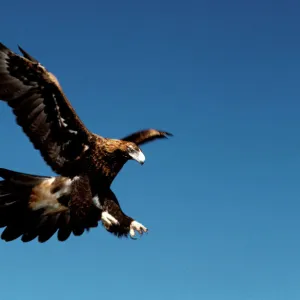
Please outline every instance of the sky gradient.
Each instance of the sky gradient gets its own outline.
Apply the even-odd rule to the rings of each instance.
[[[1,42],[17,52],[17,43],[56,75],[77,113],[90,130],[106,137],[117,138],[140,129],[152,127],[172,132],[174,137],[166,141],[159,141],[143,146],[147,161],[142,167],[134,162],[128,162],[113,184],[113,188],[125,212],[148,227],[150,233],[137,241],[117,239],[100,227],[80,237],[72,237],[63,244],[53,238],[47,243],[0,242],[1,256],[1,298],[6,300],[95,299],[166,300],[292,300],[300,299],[300,192],[299,188],[300,150],[300,91],[299,86],[300,54],[300,4],[295,1],[157,1],[85,1],[76,3],[67,1],[15,1],[1,4]],[[1,167],[34,174],[54,175],[16,124],[10,108],[0,102]]]

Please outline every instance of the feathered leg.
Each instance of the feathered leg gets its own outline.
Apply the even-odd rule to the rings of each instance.
[[[149,230],[146,227],[132,218],[128,216],[123,212],[117,199],[114,193],[110,190],[108,194],[104,197],[101,200],[102,214],[101,219],[104,226],[106,230],[119,237],[123,237],[123,236],[127,237],[128,235],[132,238],[135,238],[136,230],[141,235]]]

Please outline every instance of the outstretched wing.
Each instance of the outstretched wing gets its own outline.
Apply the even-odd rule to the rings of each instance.
[[[90,133],[79,118],[64,94],[55,76],[49,72],[31,56],[22,49],[20,49],[24,57],[19,56],[0,43],[0,99],[8,103],[13,110],[17,121],[36,149],[38,149],[46,162],[55,172],[64,176],[76,176],[79,172],[78,168],[80,159],[84,153],[88,148],[88,140]]]
[[[85,177],[80,177],[72,180],[65,177],[45,177],[26,174],[0,168],[0,176],[5,179],[0,182],[0,228],[5,228],[1,235],[1,239],[7,241],[11,241],[20,237],[23,242],[29,242],[36,238],[41,242],[47,242],[57,231],[57,237],[59,241],[66,241],[72,233],[77,236],[83,235],[84,231],[98,226],[98,222],[101,217],[101,210],[93,205],[88,183]],[[78,198],[73,198],[74,194],[78,194]]]
[[[123,138],[122,139],[122,140],[132,142],[136,144],[137,145],[141,145],[154,140],[159,139],[166,138],[169,136],[173,136],[171,133],[154,129],[147,129],[145,130],[139,131],[127,136]]]

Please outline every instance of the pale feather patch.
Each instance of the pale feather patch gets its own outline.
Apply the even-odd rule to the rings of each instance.
[[[61,88],[60,84],[57,78],[53,73],[49,72],[47,72],[45,68],[42,66],[42,67],[48,74],[50,80],[56,85],[60,88]]]
[[[71,186],[73,181],[72,181],[71,179],[67,179],[62,186],[61,189],[60,189],[56,192],[54,194],[57,199],[65,195],[67,195],[71,193]],[[76,178],[73,179],[74,180]]]
[[[71,130],[68,131],[72,134],[76,134],[74,135],[78,134],[78,132],[74,130],[69,129]]]
[[[60,117],[61,121],[61,123],[63,126],[63,127],[67,128],[68,126],[68,124],[66,123],[64,118]],[[74,135],[78,134],[78,132],[74,130],[69,129],[68,131],[72,134],[76,134]],[[56,104],[56,110],[59,110],[59,108]]]
[[[68,126],[66,122],[65,123],[65,119],[61,117],[62,124],[65,128],[66,127]]]
[[[66,210],[67,208],[58,202],[58,198],[62,197],[62,196],[70,194],[71,190],[72,180],[67,178],[61,185],[60,189],[53,193],[51,192],[54,184],[55,184],[56,177],[51,177],[53,178],[46,179],[40,184],[34,187],[31,194],[29,202],[29,207],[33,210],[46,209],[46,212],[53,211],[62,210],[60,209]]]
[[[65,119],[61,116],[60,109],[58,105],[56,97],[54,93],[52,95],[55,105],[55,109],[58,117],[58,120],[60,124],[62,127],[66,127],[68,126],[66,122],[65,123]]]
[[[49,186],[53,184],[56,179],[56,177],[52,177],[50,178],[45,180],[42,182],[46,185],[50,185]]]
[[[102,209],[102,205],[100,203],[98,195],[97,195],[93,197],[92,200],[93,203],[97,208]]]
[[[53,99],[55,103],[55,108],[58,116],[58,120],[61,126],[65,128],[67,128],[69,126],[66,122],[66,121],[62,116],[60,110],[60,108],[57,102],[57,100],[55,96],[55,94],[52,94]],[[77,131],[70,129],[67,130],[72,134],[73,134],[77,135],[78,133]]]
[[[81,158],[84,154],[89,148],[89,146],[85,145],[84,144],[84,148],[80,155],[75,158],[75,160],[77,160],[81,159]]]

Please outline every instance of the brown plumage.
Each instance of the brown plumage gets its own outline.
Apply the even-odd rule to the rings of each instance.
[[[35,213],[40,210],[35,208],[43,205],[43,215],[48,216],[42,228],[47,228],[46,224],[59,224],[63,215],[64,220],[62,224],[70,229],[66,224],[70,224],[74,234],[79,235],[90,226],[91,220],[93,224],[97,223],[102,210],[106,203],[112,203],[108,206],[112,212],[113,206],[117,215],[123,215],[118,203],[110,188],[111,183],[128,160],[133,159],[143,164],[145,159],[139,145],[158,139],[165,138],[172,135],[167,132],[150,129],[140,131],[120,139],[111,139],[100,136],[89,131],[78,116],[65,95],[56,77],[45,69],[36,59],[19,47],[24,57],[19,56],[0,43],[0,99],[6,102],[12,109],[16,117],[16,122],[21,127],[32,143],[35,149],[39,150],[45,161],[59,176],[52,182],[49,178],[25,174],[18,176],[19,186],[14,184],[14,188],[22,190],[22,204],[26,203],[26,208],[22,208],[23,216],[29,214],[28,210]],[[4,185],[11,185],[10,176],[14,176],[12,171],[5,170],[9,176],[4,181]],[[27,186],[20,178],[28,180],[34,178],[34,184],[30,186],[29,193]],[[131,228],[127,226],[115,230],[115,235],[121,235],[121,231],[127,232]],[[16,193],[10,190],[10,196],[18,203]],[[93,201],[96,196],[100,202],[99,208]],[[8,228],[4,236],[6,240],[15,235],[8,236]],[[69,190],[65,195],[61,196],[63,189]],[[109,231],[114,232],[113,227],[109,226]],[[96,212],[97,218],[90,216]],[[25,196],[25,191],[30,194]]]
[[[149,129],[145,130],[139,131],[123,138],[122,140],[132,142],[136,144],[136,145],[140,145],[153,141],[157,139],[161,139],[166,138],[169,136],[173,136],[172,134],[168,132],[160,131],[153,129]]]

